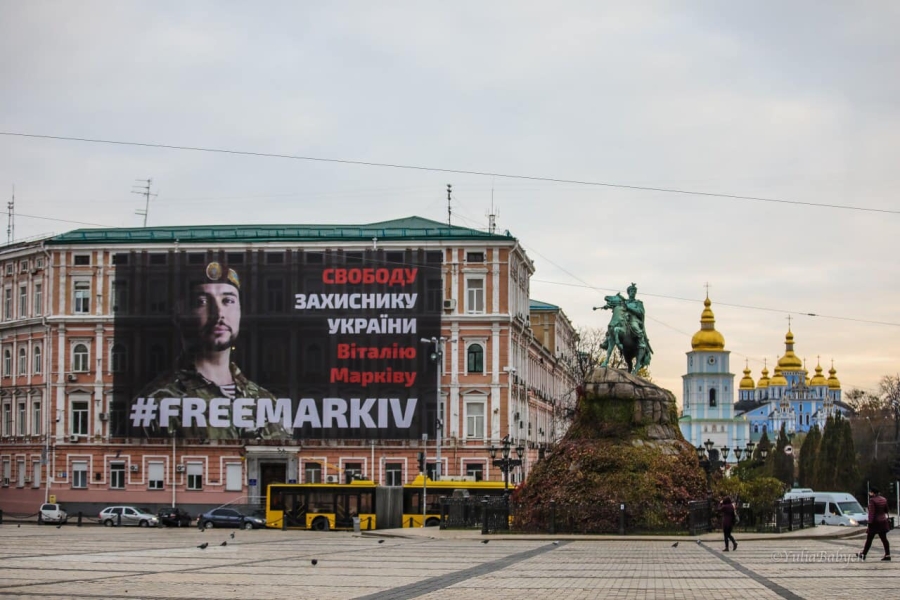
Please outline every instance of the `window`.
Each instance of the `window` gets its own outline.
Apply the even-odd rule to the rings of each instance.
[[[112,286],[112,312],[122,314],[127,313],[128,301],[128,295],[127,282],[121,281],[113,281]]]
[[[226,483],[225,487],[226,491],[241,491],[243,487],[242,468],[241,463],[228,463],[226,466]]]
[[[33,352],[33,374],[42,374],[42,352],[40,346],[35,346]]]
[[[6,275],[13,275],[13,270],[14,268],[12,263],[7,263],[6,266],[5,271],[6,269]]]
[[[363,479],[362,463],[344,463],[344,471],[345,483],[349,483],[355,479]]]
[[[308,462],[304,464],[305,483],[322,483],[322,469],[321,465],[317,463]]]
[[[363,260],[363,253],[359,252],[346,252],[345,255],[345,263],[349,265],[350,264],[362,264]]]
[[[226,253],[226,262],[230,265],[228,266],[239,265],[244,264],[244,253]]]
[[[4,436],[11,436],[11,421],[12,419],[11,406],[9,402],[3,404],[3,427],[2,431]]]
[[[18,358],[18,375],[23,376],[27,374],[27,350],[23,347],[19,349]]]
[[[442,264],[443,260],[443,253],[440,251],[430,251],[426,253],[426,263],[433,264]]]
[[[267,310],[271,312],[283,312],[285,304],[284,280],[279,278],[275,278],[266,280]]]
[[[119,266],[120,265],[129,265],[129,254],[124,252],[119,252],[121,253],[116,253],[111,256],[111,264]]]
[[[71,434],[84,436],[88,435],[88,401],[84,400],[80,400],[76,401],[72,401],[72,413]]]
[[[41,405],[39,400],[35,400],[32,404],[32,435],[41,435]]]
[[[305,254],[306,262],[309,264],[324,264],[324,252],[308,252]]]
[[[470,344],[467,350],[467,373],[484,373],[484,348],[479,344]]]
[[[148,311],[152,314],[163,314],[167,312],[167,287],[165,281],[159,280],[150,281],[148,293]]]
[[[16,466],[17,481],[16,483],[17,487],[24,487],[25,483],[25,463],[24,459],[18,459]]]
[[[427,311],[432,312],[443,310],[443,281],[439,278],[431,278],[426,280],[425,285],[425,306]]]
[[[466,263],[485,263],[485,252],[466,252]]]
[[[465,471],[467,476],[474,477],[475,481],[482,481],[484,478],[484,465],[480,463],[465,463]]]
[[[73,347],[73,355],[72,368],[73,372],[88,372],[89,356],[87,347],[85,344],[79,343]]]
[[[19,272],[22,273],[27,273],[28,269],[28,264],[29,264],[27,259],[23,260],[21,260],[19,264]]]
[[[90,311],[90,284],[86,282],[76,282],[74,289],[74,310],[75,314],[88,314]]]
[[[19,289],[19,297],[18,314],[21,319],[27,317],[27,287],[23,284]]]
[[[9,485],[11,474],[11,464],[9,458],[4,458],[2,465],[2,485],[5,487]]]
[[[110,488],[115,489],[125,489],[125,462],[115,462],[110,464]]]
[[[191,462],[186,464],[187,478],[187,489],[190,490],[198,491],[203,489],[202,483],[203,475],[203,463],[195,462]]]
[[[116,373],[120,373],[126,371],[126,352],[125,347],[121,344],[115,344],[111,350],[110,358],[111,372]]]
[[[485,403],[484,398],[477,400],[467,400],[465,405],[466,417],[466,437],[471,438],[484,439]]]
[[[148,488],[151,490],[160,490],[164,489],[164,462],[148,462]]]
[[[43,300],[42,287],[42,283],[34,283],[34,303],[33,312],[34,316],[39,316],[43,314],[42,307]]]
[[[3,377],[10,377],[12,370],[12,355],[10,349],[4,349],[3,354]]]
[[[17,405],[17,423],[16,425],[17,435],[22,436],[26,434],[27,415],[26,410],[26,404],[24,401],[20,401]]]
[[[385,486],[402,486],[402,463],[385,463]]]
[[[713,408],[717,406],[716,391],[717,390],[713,388],[709,390],[709,407]]]
[[[88,465],[86,461],[76,461],[72,463],[72,487],[82,489],[87,488],[88,480],[88,471],[87,469]]]
[[[466,278],[466,312],[470,314],[480,314],[484,313],[484,280],[480,278]]]
[[[80,254],[74,256],[74,266],[90,266],[90,258],[91,258],[89,254]]]
[[[187,261],[189,265],[202,265],[206,259],[206,255],[203,253],[189,253],[187,256]]]
[[[4,319],[8,320],[12,319],[12,292],[11,288],[6,288],[4,292]]]
[[[161,253],[153,253],[155,254],[150,254],[149,259],[149,265],[167,265],[167,254]]]
[[[281,253],[266,253],[266,264],[284,264],[284,260],[285,256]]]

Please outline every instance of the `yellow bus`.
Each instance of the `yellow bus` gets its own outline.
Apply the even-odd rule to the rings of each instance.
[[[506,489],[504,482],[500,481],[478,481],[443,479],[439,481],[434,481],[420,474],[414,481],[403,486],[403,512],[402,519],[403,527],[422,527],[424,522],[425,526],[440,526],[441,497],[453,496],[456,490],[465,490],[470,497],[495,496],[501,496],[508,491],[512,492],[513,488]],[[425,490],[425,509],[423,512],[423,482]]]
[[[376,529],[375,503],[377,486],[375,482],[366,480],[355,480],[350,483],[343,484],[327,483],[291,484],[279,483],[268,485],[266,499],[266,527],[281,529],[306,529],[319,531],[338,530],[352,530],[354,526],[353,519],[359,517],[361,530]]]

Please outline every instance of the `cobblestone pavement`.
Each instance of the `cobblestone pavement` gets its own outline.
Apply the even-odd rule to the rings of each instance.
[[[882,552],[877,539],[867,562],[859,562],[853,555],[862,547],[862,537],[776,537],[740,540],[737,552],[722,553],[717,539],[682,538],[675,548],[673,539],[642,539],[497,537],[470,535],[428,535],[387,537],[337,532],[253,531],[210,530],[117,528],[2,524],[0,528],[0,598],[268,599],[479,599],[619,599],[668,598],[739,599],[894,597],[900,587],[900,564],[879,561]]]

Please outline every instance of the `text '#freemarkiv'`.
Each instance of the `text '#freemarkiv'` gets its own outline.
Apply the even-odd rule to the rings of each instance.
[[[149,398],[139,397],[131,406],[130,419],[134,427],[147,427],[158,420],[160,427],[168,427],[171,420],[180,420],[181,427],[219,427],[260,428],[272,424],[279,424],[286,429],[310,427],[315,429],[352,428],[386,429],[393,428],[406,429],[410,427],[415,413],[417,398],[402,399],[398,398],[324,398],[319,402],[311,398],[301,398],[295,410],[291,399],[251,398],[214,398],[210,400],[186,397]]]

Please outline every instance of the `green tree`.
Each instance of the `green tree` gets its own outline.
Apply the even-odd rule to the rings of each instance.
[[[820,488],[816,480],[816,471],[815,473],[816,462],[822,437],[819,427],[815,425],[806,436],[804,441],[800,449],[799,462],[799,471],[798,478],[800,487],[807,487],[815,490]]]
[[[854,446],[852,432],[849,421],[839,417],[835,422],[839,442],[837,463],[835,470],[835,490],[848,491],[856,490],[860,483],[860,473],[857,456]]]
[[[745,483],[742,490],[744,502],[749,502],[751,510],[756,517],[758,523],[765,523],[775,513],[775,502],[781,498],[785,492],[784,484],[780,480],[770,477],[760,477]]]
[[[843,434],[839,424],[842,419],[839,414],[827,418],[816,463],[816,477],[817,489],[824,491],[836,491],[838,461],[840,457],[840,447]]]
[[[794,466],[793,455],[787,453],[787,448],[790,444],[786,431],[786,427],[783,423],[777,439],[772,461],[773,477],[783,482],[787,488],[792,487],[794,480]]]

